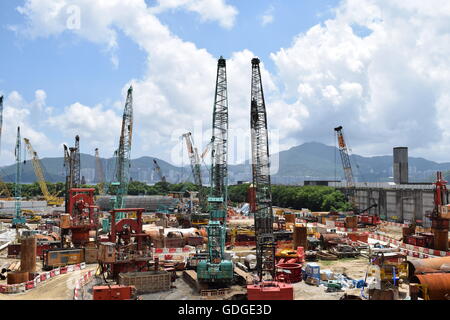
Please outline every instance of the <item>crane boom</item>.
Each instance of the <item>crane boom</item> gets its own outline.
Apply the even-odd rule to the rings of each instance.
[[[21,154],[21,145],[20,130],[20,126],[17,129],[17,135],[15,151],[16,163],[15,191],[15,214],[12,221],[12,226],[17,228],[22,225],[25,225],[26,220],[22,214],[21,205],[21,176],[22,170],[21,161],[22,163]]]
[[[154,170],[156,171],[158,175],[161,182],[166,183],[166,177],[164,176],[163,175],[160,167],[157,161],[155,160],[157,159],[153,159]]]
[[[99,193],[100,195],[104,195],[105,193],[105,175],[102,162],[99,155],[99,149],[97,148],[95,149],[96,169],[96,179],[95,179],[98,184],[99,189]]]
[[[45,181],[44,175],[41,163],[36,151],[33,148],[31,144],[29,139],[25,138],[24,137],[24,141],[28,152],[32,159],[32,165],[39,185],[43,195],[45,199],[49,205],[62,205],[62,200],[57,198],[56,196],[49,193],[47,185]]]
[[[343,131],[343,127],[339,126],[334,129],[337,135],[338,145],[342,162],[344,172],[346,179],[347,191],[346,189],[347,197],[355,209],[356,208],[355,187],[351,163],[347,146],[344,139]]]
[[[122,120],[121,135],[120,134],[119,147],[117,153],[117,158],[115,174],[116,182],[112,184],[118,185],[114,206],[115,209],[119,209],[124,208],[124,196],[126,196],[128,192],[128,187],[130,180],[130,158],[132,141],[133,117],[133,96],[132,98],[133,89],[130,85],[128,92]]]
[[[198,149],[194,147],[194,144],[191,132],[182,135],[185,139],[189,157],[191,166],[192,174],[193,174],[194,182],[197,186],[199,191],[198,198],[199,198],[200,212],[207,212],[207,197],[203,185],[201,175],[201,170],[200,159],[198,153]]]
[[[80,187],[81,185],[81,171],[80,150],[80,137],[77,135],[75,138],[75,148],[74,152],[73,173],[73,183],[75,187]]]
[[[226,224],[227,206],[227,175],[228,141],[228,103],[227,86],[226,61],[222,56],[218,61],[216,85],[213,118],[213,133],[212,140],[213,142],[211,154],[212,159],[211,168],[211,184],[210,193],[208,200],[210,208],[209,213],[209,221],[207,226],[208,240],[208,260],[199,262],[197,269],[197,273],[199,281],[215,282],[228,282],[233,280],[233,262],[224,258],[225,249]]]
[[[256,210],[254,215],[256,242],[257,271],[260,281],[263,281],[264,277],[269,275],[273,279],[275,279],[275,241],[273,231],[273,219],[272,200],[268,136],[267,117],[260,68],[260,60],[255,57],[252,61],[251,107],[250,119],[251,125],[252,167],[253,185],[255,189],[256,199]]]

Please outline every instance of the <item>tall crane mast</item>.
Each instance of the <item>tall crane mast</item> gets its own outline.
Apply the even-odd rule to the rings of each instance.
[[[46,183],[40,160],[37,153],[33,148],[29,139],[24,138],[25,145],[32,160],[32,164],[37,180],[43,195],[45,199],[49,205],[61,205],[62,201],[54,195],[50,194]]]
[[[355,210],[356,208],[355,189],[355,185],[353,175],[348,149],[344,139],[343,131],[343,127],[339,126],[334,129],[337,135],[338,145],[342,162],[343,168],[344,173],[346,178],[346,186],[347,184],[346,193],[347,197]]]
[[[68,206],[69,200],[68,202],[69,192],[68,192],[71,188],[72,180],[71,176],[71,172],[70,157],[69,148],[65,144],[63,145],[64,151],[64,162],[63,162],[65,178],[65,212],[68,212]]]
[[[118,186],[115,197],[114,208],[119,209],[124,208],[124,196],[126,196],[128,192],[128,187],[130,180],[130,158],[132,141],[133,117],[133,96],[132,98],[133,89],[130,85],[128,92],[123,115],[119,147],[117,151],[117,158],[115,174],[116,182],[111,183]],[[120,214],[117,218],[121,218]]]
[[[80,146],[80,137],[77,135],[75,138],[75,148],[74,153],[73,172],[74,176],[73,179],[74,186],[78,188],[79,187],[81,186],[81,167]]]
[[[20,126],[17,129],[17,135],[15,151],[16,163],[15,189],[15,214],[12,221],[12,226],[17,228],[22,225],[25,225],[26,220],[22,214],[21,205],[21,175],[22,171],[21,147]]]
[[[252,162],[252,167],[253,185],[255,189],[256,199],[256,205],[254,217],[255,223],[257,270],[259,280],[263,281],[265,277],[269,276],[275,280],[275,252],[276,246],[273,231],[273,220],[272,199],[268,137],[267,117],[260,68],[260,60],[255,57],[252,61],[251,105],[251,112],[250,116],[251,128]]]
[[[232,281],[234,273],[233,266],[233,261],[225,259],[226,216],[227,214],[227,186],[228,134],[228,107],[227,86],[226,61],[222,56],[218,61],[216,86],[213,117],[213,142],[211,154],[212,159],[211,168],[211,184],[210,193],[208,200],[210,208],[209,213],[209,221],[207,226],[208,240],[208,260],[200,261],[197,268],[197,274],[199,281],[208,282],[228,282]]]
[[[98,184],[99,192],[100,196],[105,194],[105,175],[102,162],[99,155],[99,150],[97,147],[95,150],[96,170],[95,175],[95,179]]]
[[[160,167],[157,161],[155,160],[157,159],[153,159],[154,170],[156,171],[158,175],[161,182],[166,183],[166,177],[164,176],[163,175]]]
[[[67,213],[69,209],[68,207],[69,199],[69,190],[73,188],[78,188],[81,184],[81,175],[80,150],[80,144],[79,143],[80,139],[78,135],[75,138],[75,147],[68,147],[64,143],[64,156],[65,180],[65,208]]]
[[[198,188],[199,192],[198,194],[200,211],[203,212],[207,212],[207,196],[204,189],[201,176],[201,169],[200,158],[198,154],[198,149],[194,147],[194,144],[191,132],[187,132],[189,133],[183,134],[183,138],[185,138],[187,148],[191,166],[192,174],[193,174],[194,182]]]

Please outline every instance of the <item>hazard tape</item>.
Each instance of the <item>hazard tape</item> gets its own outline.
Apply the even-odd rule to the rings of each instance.
[[[186,253],[195,250],[188,247],[183,247],[185,248],[153,248],[153,254],[159,254],[176,253]]]
[[[385,221],[381,221],[381,224],[393,226],[402,227],[408,227],[408,225],[407,224],[403,224],[394,222]]]
[[[227,221],[236,220],[248,220],[253,219],[253,217],[243,216],[235,216],[231,217],[227,217]]]
[[[76,283],[74,290],[74,294],[73,299],[76,300],[82,300],[83,296],[83,287],[90,282],[93,278],[94,274],[92,270],[84,274]]]
[[[421,247],[416,246],[404,243],[395,239],[385,236],[372,233],[369,233],[369,237],[375,240],[380,240],[385,242],[392,243],[402,249],[408,250],[412,252],[417,252],[417,254],[419,254],[438,257],[441,256],[450,256],[450,252],[448,252],[432,249]]]
[[[36,276],[33,280],[27,281],[23,283],[10,285],[0,285],[0,293],[8,294],[13,293],[19,293],[36,288],[38,284],[54,277],[58,275],[86,268],[86,263],[80,263],[82,264],[73,265],[65,267],[62,267],[48,271],[49,272],[44,272]],[[88,272],[92,275],[91,271]]]

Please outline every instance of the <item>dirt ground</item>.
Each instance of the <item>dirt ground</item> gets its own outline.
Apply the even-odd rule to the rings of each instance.
[[[84,269],[57,276],[39,284],[36,288],[30,290],[23,293],[15,294],[0,294],[0,300],[72,300],[76,281],[80,279],[84,274],[91,270],[95,271],[97,267],[96,265],[90,265]]]

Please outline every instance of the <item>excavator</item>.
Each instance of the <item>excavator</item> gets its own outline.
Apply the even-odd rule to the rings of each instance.
[[[379,215],[376,214],[372,215],[368,213],[370,209],[375,208],[379,205],[375,204],[377,203],[373,204],[367,208],[362,210],[355,210],[355,213],[358,217],[358,224],[365,226],[375,226],[381,223],[381,219],[380,219]]]

